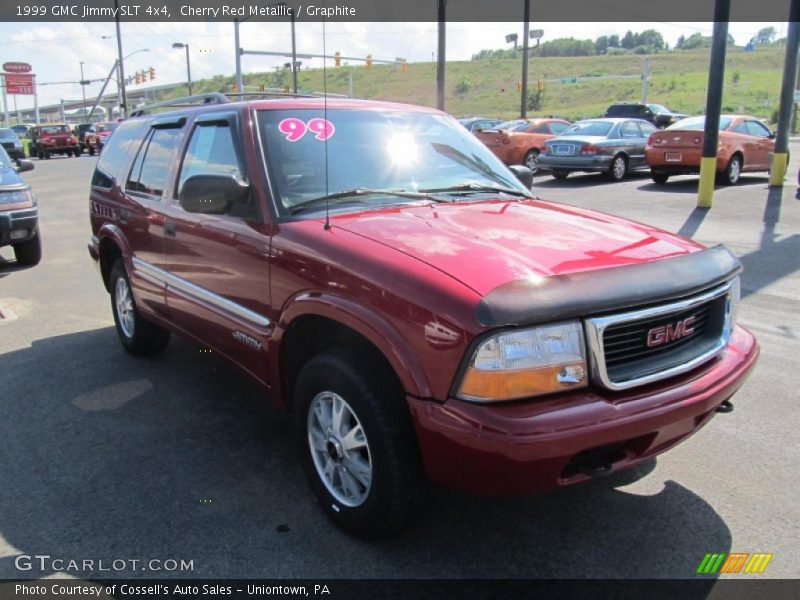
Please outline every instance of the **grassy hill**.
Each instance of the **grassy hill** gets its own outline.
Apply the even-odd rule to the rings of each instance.
[[[622,101],[639,101],[641,97],[641,79],[578,80],[575,84],[560,84],[561,77],[640,76],[644,57],[637,55],[616,56],[531,58],[529,65],[529,87],[536,88],[536,79],[555,80],[546,82],[542,109],[531,113],[543,115],[556,114],[573,119],[600,115],[610,103]],[[521,59],[495,59],[491,60],[448,62],[446,77],[446,110],[456,116],[477,115],[509,118],[519,115],[519,95],[515,88],[520,79]],[[769,119],[778,108],[784,49],[776,47],[746,53],[739,48],[729,49],[726,66],[723,112],[743,112]],[[411,63],[405,72],[393,65],[356,66],[327,69],[327,90],[333,93],[348,94],[348,73],[352,70],[355,97],[405,102],[433,106],[436,102],[436,74],[435,63]],[[660,53],[651,56],[651,78],[648,101],[663,104],[676,111],[695,114],[704,112],[709,60],[709,49]],[[245,86],[280,86],[289,82],[288,72],[245,73]],[[322,91],[323,87],[322,69],[300,71],[299,86],[302,90]],[[196,84],[195,91],[216,91],[233,82],[233,78],[219,76]]]

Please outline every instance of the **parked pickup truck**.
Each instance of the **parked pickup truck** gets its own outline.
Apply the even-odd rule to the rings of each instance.
[[[230,102],[220,94],[207,94],[202,105],[169,111],[168,103],[141,109],[120,125],[99,158],[90,187],[91,255],[98,263],[122,346],[132,354],[154,354],[165,348],[172,332],[197,341],[233,363],[295,420],[300,461],[324,512],[347,531],[372,539],[397,532],[409,524],[423,504],[428,481],[487,495],[521,494],[573,484],[636,465],[682,442],[723,410],[755,365],[759,349],[752,333],[737,324],[741,263],[723,246],[709,248],[667,232],[619,218],[537,199],[529,192],[531,176],[525,166],[507,167],[452,117],[429,108],[379,102],[301,97]]]

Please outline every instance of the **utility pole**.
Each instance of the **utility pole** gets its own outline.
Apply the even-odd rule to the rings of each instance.
[[[530,0],[524,0],[524,27],[523,34],[524,38],[523,43],[522,71],[521,78],[521,108],[520,112],[521,118],[526,118],[527,112],[527,108],[528,68],[529,36],[530,29],[529,27],[530,13]]]
[[[295,13],[294,8],[290,10],[291,27],[292,49],[292,63],[293,85],[293,91],[296,95],[298,92],[297,56],[296,49],[295,20]]]
[[[115,14],[117,14],[116,21],[116,34],[118,50],[118,71],[121,115],[123,118],[127,118],[127,102],[125,86],[125,79],[123,61],[123,54],[121,38],[121,34],[119,16],[119,0],[115,0]]]
[[[716,163],[724,77],[729,15],[730,15],[730,0],[715,0],[713,35],[709,73],[703,148],[700,169],[700,179],[698,187],[698,197],[697,206],[703,208],[711,208],[713,201],[714,185],[716,173]]]
[[[446,50],[446,0],[438,0],[438,44],[437,67],[437,108],[444,111],[445,105],[445,72]]]
[[[649,86],[650,72],[650,56],[648,55],[644,57],[643,65],[642,80],[642,104],[647,104],[647,99]]]
[[[83,66],[84,62],[80,60],[80,77],[81,81],[80,82],[82,93],[83,104],[82,108],[85,116],[86,106],[85,83]]]
[[[2,84],[2,98],[3,102],[4,122],[5,127],[10,125],[10,118],[8,101],[6,87],[6,79],[3,75]]]
[[[238,18],[234,20],[235,55],[236,77],[235,84],[238,92],[242,92],[243,81],[242,81],[241,58],[240,31],[239,33],[240,25]]]
[[[794,92],[797,74],[798,52],[800,45],[800,0],[791,0],[788,28],[786,54],[784,65],[777,133],[770,174],[770,186],[782,187],[788,164],[788,147],[790,118],[794,101]]]

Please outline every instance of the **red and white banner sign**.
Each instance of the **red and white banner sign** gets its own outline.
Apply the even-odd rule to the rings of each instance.
[[[35,94],[35,74],[23,74],[3,73],[7,93],[13,95],[31,95]]]
[[[30,73],[32,69],[31,65],[27,63],[17,62],[7,62],[2,65],[3,70],[9,73]]]

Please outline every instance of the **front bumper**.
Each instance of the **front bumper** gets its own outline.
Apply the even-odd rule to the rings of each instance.
[[[35,205],[34,207],[8,211],[6,212],[0,212],[0,246],[24,242],[35,237],[38,220],[38,209]],[[12,240],[11,233],[18,231],[27,231],[26,235]]]
[[[607,171],[610,167],[614,156],[608,155],[578,156],[558,156],[547,154],[540,155],[538,164],[540,169],[551,170],[580,171],[598,172]]]
[[[715,409],[739,389],[755,365],[759,352],[756,340],[746,329],[737,326],[724,353],[697,370],[671,380],[620,393],[588,390],[541,399],[501,404],[474,404],[450,398],[442,404],[408,397],[408,402],[414,419],[424,464],[429,477],[442,485],[484,495],[512,495],[529,493],[585,481],[592,477],[576,467],[592,452],[602,453],[611,473],[633,466],[674,446],[698,430],[714,416]]]

